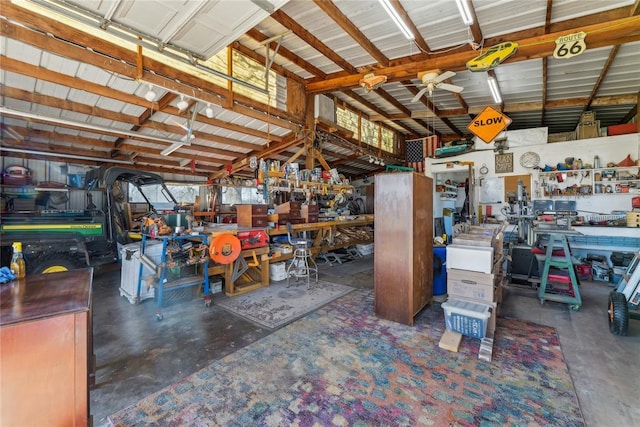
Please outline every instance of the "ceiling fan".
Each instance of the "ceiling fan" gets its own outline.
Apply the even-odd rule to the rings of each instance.
[[[181,124],[175,120],[171,119],[171,121],[185,130],[186,134],[182,136],[180,140],[175,142],[171,145],[162,150],[160,154],[164,156],[167,156],[183,146],[187,146],[191,145],[191,141],[196,138],[192,131],[192,127],[196,114],[197,109],[194,107],[191,114],[191,118],[189,118],[186,124]]]
[[[434,89],[442,89],[459,94],[464,88],[460,86],[443,82],[457,74],[452,71],[446,71],[442,74],[440,70],[435,70],[425,71],[417,74],[417,77],[423,82],[418,86],[424,86],[414,97],[411,102],[417,102],[427,91],[431,97],[432,96]]]

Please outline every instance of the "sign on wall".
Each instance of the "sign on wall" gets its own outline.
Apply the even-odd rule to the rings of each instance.
[[[513,172],[513,153],[506,153],[502,154],[495,154],[495,173],[508,173]]]

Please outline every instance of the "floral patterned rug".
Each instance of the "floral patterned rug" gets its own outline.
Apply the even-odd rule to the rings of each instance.
[[[328,303],[352,291],[351,287],[323,281],[315,282],[311,280],[309,289],[305,280],[296,281],[292,279],[288,287],[286,280],[271,285],[242,295],[230,297],[224,297],[214,300],[216,304],[234,313],[266,327],[274,329],[291,322]]]
[[[443,312],[439,306],[428,307],[419,314],[413,327],[378,319],[373,313],[373,290],[356,290],[334,302],[164,389],[109,417],[115,426],[171,425],[208,426],[358,425],[365,426],[473,426],[508,425],[583,426],[584,422],[555,329],[524,321],[498,318],[492,362],[478,360],[480,340],[464,337],[458,353],[440,349],[437,344],[444,330]]]

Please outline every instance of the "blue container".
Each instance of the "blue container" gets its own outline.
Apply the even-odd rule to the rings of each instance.
[[[446,246],[433,246],[433,295],[435,296],[445,294],[447,293],[447,284],[446,261]]]

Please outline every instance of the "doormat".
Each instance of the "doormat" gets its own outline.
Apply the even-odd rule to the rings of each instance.
[[[352,291],[351,287],[323,281],[316,283],[312,280],[309,289],[305,280],[296,281],[291,280],[288,288],[286,280],[242,295],[214,299],[214,303],[238,315],[268,328],[274,329],[291,322],[328,303]]]
[[[276,426],[289,425],[311,426],[316,425],[458,426],[503,425],[585,426],[571,378],[554,328],[519,320],[499,318],[495,334],[493,360],[488,362],[477,359],[481,340],[463,337],[458,353],[438,348],[438,342],[445,328],[442,308],[429,306],[417,316],[413,327],[380,319],[373,314],[373,290],[355,291],[245,347],[213,363],[209,366],[109,417],[114,426],[185,425],[195,426],[228,425]]]

